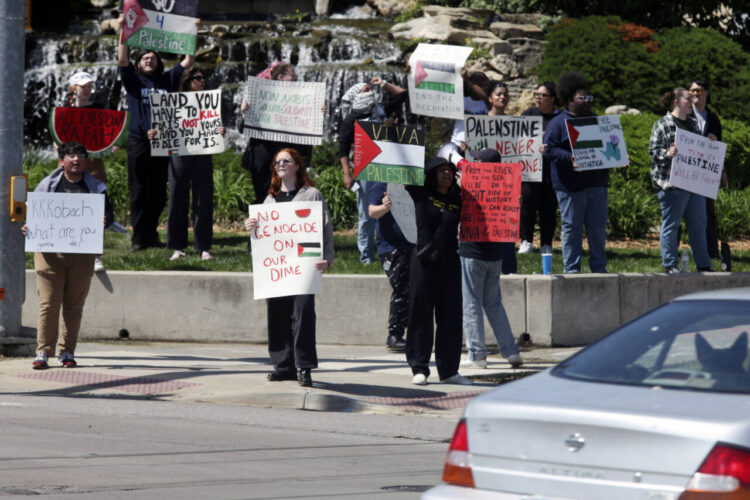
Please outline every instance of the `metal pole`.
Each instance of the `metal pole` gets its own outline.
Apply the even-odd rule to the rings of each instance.
[[[23,144],[23,128],[25,21],[26,6],[24,1],[16,0],[0,0],[0,66],[2,73],[0,80],[0,101],[4,110],[0,115],[0,288],[5,288],[4,299],[0,299],[0,341],[21,336],[21,318],[25,289],[25,267],[24,242],[21,230],[22,222],[10,222],[10,176],[22,174]]]

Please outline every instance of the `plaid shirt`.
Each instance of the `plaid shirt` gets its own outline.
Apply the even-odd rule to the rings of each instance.
[[[659,189],[666,189],[670,188],[669,180],[671,172],[672,158],[668,154],[671,145],[674,144],[677,124],[671,112],[661,118],[653,125],[649,145],[649,154],[651,158],[651,174],[652,184]],[[688,122],[691,127],[691,132],[698,133],[695,125],[692,119],[688,116]]]

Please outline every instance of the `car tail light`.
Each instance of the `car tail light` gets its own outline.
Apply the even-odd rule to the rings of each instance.
[[[750,498],[750,451],[743,449],[717,444],[708,455],[701,466],[691,479],[685,491],[681,496],[679,500],[693,500],[713,498],[725,500],[737,500]]]
[[[471,464],[471,455],[469,449],[466,420],[461,420],[457,426],[450,444],[445,464],[443,476],[443,481],[451,484],[474,488],[475,486],[472,473]]]

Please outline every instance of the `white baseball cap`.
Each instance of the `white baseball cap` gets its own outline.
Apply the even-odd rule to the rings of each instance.
[[[84,85],[90,82],[94,82],[95,78],[91,74],[87,72],[82,71],[76,73],[71,77],[69,81],[70,85]]]

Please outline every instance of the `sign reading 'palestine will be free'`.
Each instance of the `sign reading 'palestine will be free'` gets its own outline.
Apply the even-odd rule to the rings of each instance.
[[[179,54],[195,54],[197,33],[197,20],[199,0],[124,0],[123,6],[124,18],[121,39],[124,45],[162,52],[167,52]]]

